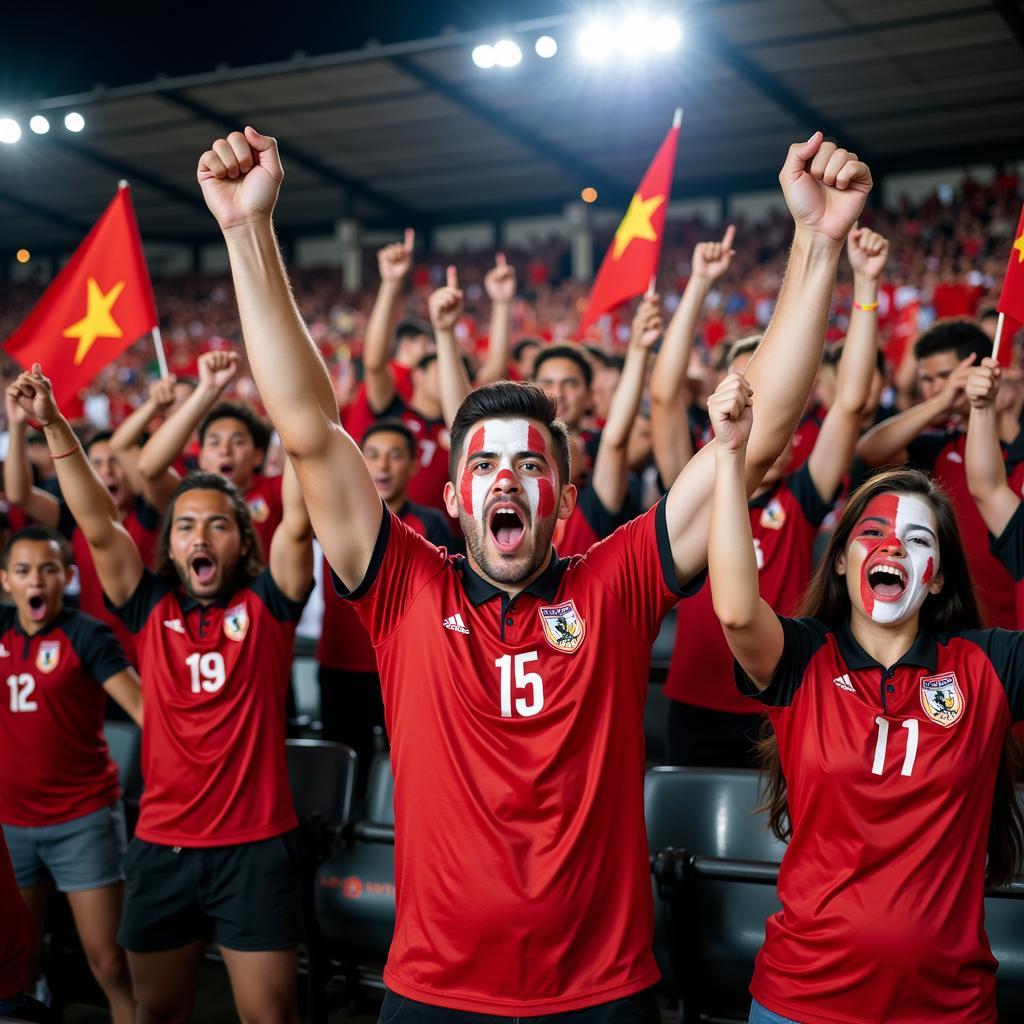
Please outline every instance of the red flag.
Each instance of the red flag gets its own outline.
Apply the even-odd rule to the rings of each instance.
[[[70,406],[101,369],[158,324],[155,302],[128,187],[122,186],[111,203],[25,320],[4,342],[5,351],[26,370],[38,362],[53,384],[55,397],[59,405]]]
[[[1012,346],[1006,342],[1011,341],[1024,322],[1024,209],[1022,209],[1014,239],[1002,288],[997,305],[998,311],[1005,315],[998,356],[1001,364],[1008,367],[1012,354]]]
[[[594,282],[588,307],[580,322],[579,331],[580,335],[605,312],[646,291],[652,277],[656,274],[664,233],[664,225],[670,197],[678,140],[680,119],[678,115],[656,154],[638,188],[606,254]]]

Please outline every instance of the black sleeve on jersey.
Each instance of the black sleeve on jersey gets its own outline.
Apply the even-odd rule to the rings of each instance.
[[[928,430],[916,437],[907,447],[908,463],[927,472],[932,472],[940,455],[952,438],[948,432]]]
[[[400,418],[401,414],[406,409],[406,404],[396,390],[391,400],[385,408],[381,410],[376,410],[370,402],[368,392],[366,398],[368,407],[373,415],[376,419],[391,418]],[[356,439],[358,442],[362,439]]]
[[[827,500],[820,495],[811,475],[807,461],[800,468],[786,478],[784,485],[794,496],[804,516],[812,526],[819,527],[831,510],[839,492],[839,487],[831,499]]]
[[[59,515],[56,529],[66,538],[70,540],[77,524],[66,502],[61,500],[59,506]]]
[[[150,504],[141,496],[137,496],[134,503],[134,511],[139,522],[146,530],[155,531],[159,529],[162,517],[160,511],[154,506]]]
[[[303,599],[299,601],[293,600],[283,593],[275,581],[269,568],[265,568],[251,583],[250,588],[268,609],[273,617],[280,622],[296,622],[300,619],[307,600],[313,589],[313,582],[311,577],[308,591]]]
[[[668,531],[666,507],[667,495],[658,502],[655,514],[656,537],[663,578],[666,586],[670,592],[681,598],[691,597],[698,593],[704,584],[707,577],[706,566],[684,584],[680,584],[678,579]]]
[[[68,615],[61,625],[86,671],[101,685],[116,674],[131,666],[112,629],[105,623],[83,613],[77,612]]]
[[[458,547],[451,530],[444,516],[435,509],[424,506],[414,504],[411,506],[414,513],[424,522],[426,540],[438,547],[445,547],[450,553]]]
[[[999,538],[995,538],[990,533],[990,551],[998,559],[1011,575],[1015,582],[1020,582],[1024,577],[1024,503],[1020,503]]]
[[[769,684],[764,690],[758,690],[738,662],[734,663],[735,681],[741,693],[771,707],[787,707],[791,704],[805,677],[807,668],[815,654],[826,641],[828,630],[824,624],[813,618],[789,618],[778,616],[784,635],[784,645],[782,655]]]
[[[603,504],[592,485],[588,484],[579,488],[577,496],[577,506],[581,514],[599,540],[609,537],[626,519],[621,513],[617,514],[611,512]]]
[[[1006,693],[1013,722],[1024,721],[1024,632],[994,628],[992,629],[969,630],[959,634],[965,639],[977,644],[985,653],[992,665]]]
[[[158,576],[148,568],[144,568],[142,576],[136,589],[128,600],[119,607],[115,607],[104,593],[104,605],[119,617],[132,634],[140,632],[145,625],[153,609],[164,596],[175,588],[173,581]]]
[[[354,590],[349,591],[331,568],[330,572],[331,581],[337,594],[346,600],[356,601],[365,595],[373,585],[380,571],[390,535],[392,514],[382,500],[383,511],[382,519],[378,535],[370,561],[363,579]]]

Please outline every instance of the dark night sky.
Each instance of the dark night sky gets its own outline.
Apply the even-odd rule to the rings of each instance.
[[[467,30],[564,12],[575,4],[562,0],[374,0],[325,3],[318,0],[268,0],[245,3],[147,3],[141,0],[133,5],[80,3],[57,4],[26,0],[6,7],[0,32],[0,114],[5,103],[66,94],[89,89],[98,82],[110,86],[150,80],[158,72],[174,75],[210,71],[221,61],[236,66],[290,58],[297,49],[312,55],[360,47],[372,37],[386,44],[434,35],[448,25]],[[274,9],[287,11],[287,16],[271,16]]]

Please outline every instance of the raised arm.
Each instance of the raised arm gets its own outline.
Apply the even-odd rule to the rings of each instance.
[[[947,379],[942,391],[899,414],[887,419],[866,433],[856,447],[856,455],[870,467],[901,464],[907,461],[907,450],[912,441],[939,417],[952,411],[960,395],[964,391],[976,356],[972,353],[964,359]]]
[[[512,307],[516,292],[516,276],[514,268],[508,264],[503,253],[498,252],[496,256],[495,266],[484,277],[484,288],[491,302],[491,312],[487,354],[476,375],[475,384],[479,386],[507,378],[510,346]]]
[[[767,686],[783,652],[782,628],[773,610],[760,596],[759,579],[747,500],[745,453],[752,422],[751,391],[743,377],[734,373],[727,378],[709,400],[708,410],[715,433],[715,473],[708,554],[708,571],[714,609],[733,655],[761,690]]]
[[[996,399],[1002,372],[998,362],[987,356],[980,366],[973,370],[968,379],[966,391],[971,407],[965,450],[965,465],[968,487],[990,533],[996,537],[1001,536],[1020,504],[1020,498],[1008,485],[1005,464],[998,431],[998,416]]]
[[[807,400],[820,359],[838,257],[847,236],[862,209],[872,182],[867,166],[815,133],[807,142],[792,145],[779,179],[796,225],[793,245],[775,313],[759,348],[748,366],[747,377],[757,399],[757,413],[745,454],[747,492],[752,492],[792,435]],[[706,564],[710,502],[714,475],[713,445],[693,457],[673,483],[667,499],[667,524],[678,575],[682,581],[691,578]]]
[[[621,512],[627,492],[629,468],[629,443],[642,398],[649,355],[663,330],[660,296],[648,291],[639,305],[632,321],[631,335],[620,380],[612,397],[606,422],[601,434],[590,483],[605,509],[614,514]]]
[[[227,244],[247,353],[258,390],[296,471],[314,528],[331,566],[346,586],[354,590],[364,579],[380,529],[383,505],[356,442],[341,428],[333,387],[321,354],[308,333],[293,299],[272,227],[272,216],[283,174],[275,140],[250,128],[216,141],[200,160],[197,175],[206,201],[221,228]]]
[[[5,404],[8,427],[8,454],[3,466],[4,492],[8,501],[22,509],[29,518],[51,528],[56,528],[60,520],[60,503],[55,496],[34,486],[28,455],[26,436],[28,414],[19,401],[20,390],[13,383],[6,391]]]
[[[389,245],[378,251],[378,264],[380,275],[380,286],[367,323],[363,352],[364,381],[370,408],[376,412],[382,412],[389,406],[395,396],[395,381],[389,366],[392,323],[405,278],[411,268],[415,237],[414,229],[406,228],[403,242]]]
[[[144,478],[138,469],[142,438],[151,422],[158,416],[164,414],[171,408],[175,399],[174,390],[176,378],[172,375],[151,383],[147,400],[139,405],[121,424],[113,433],[110,439],[111,448],[117,455],[127,475],[132,491],[145,494],[147,488],[152,489],[152,484]],[[173,476],[174,486],[178,483],[177,476]]]
[[[736,229],[729,224],[721,241],[697,243],[691,261],[691,274],[678,306],[672,317],[656,358],[650,384],[652,441],[655,460],[661,480],[673,481],[694,454],[687,412],[686,377],[698,323],[707,296],[714,284],[728,269],[736,252],[732,248]]]
[[[434,331],[437,350],[437,367],[442,413],[446,426],[451,427],[459,407],[468,395],[471,386],[458,346],[455,331],[463,306],[463,294],[459,287],[456,266],[448,266],[446,286],[432,292],[428,303],[431,322]]]
[[[841,482],[850,465],[860,432],[863,415],[870,397],[871,385],[877,364],[877,300],[879,280],[887,259],[889,243],[882,235],[865,228],[854,228],[848,237],[847,250],[854,273],[854,295],[849,328],[838,367],[836,397],[825,418],[808,461],[808,470],[819,496],[826,501],[832,501]]]
[[[52,456],[63,496],[70,512],[89,545],[102,588],[111,602],[116,605],[124,604],[133,594],[143,575],[143,563],[133,540],[121,524],[118,510],[109,492],[97,475],[70,426],[55,404],[50,383],[36,364],[32,372],[22,373],[8,390],[24,410],[41,424]]]
[[[290,460],[286,459],[282,477],[282,499],[283,513],[281,522],[275,530],[271,543],[269,566],[272,577],[280,590],[291,600],[303,601],[309,594],[313,579],[313,531],[297,476]]]
[[[140,729],[143,725],[143,703],[139,677],[134,668],[128,667],[116,673],[103,682],[103,688],[108,694],[129,716]]]

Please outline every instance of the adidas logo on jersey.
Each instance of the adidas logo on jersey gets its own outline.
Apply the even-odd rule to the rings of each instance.
[[[461,614],[458,613],[442,620],[443,627],[460,633],[468,635],[470,631],[464,624]]]
[[[848,692],[856,692],[848,674],[844,674],[834,678],[833,681],[838,688]]]
[[[956,463],[963,463],[963,458],[958,452],[954,451],[949,451],[946,456],[949,461]]]
[[[163,624],[166,628],[184,635],[185,631],[182,621],[176,618],[174,619],[164,620]]]

